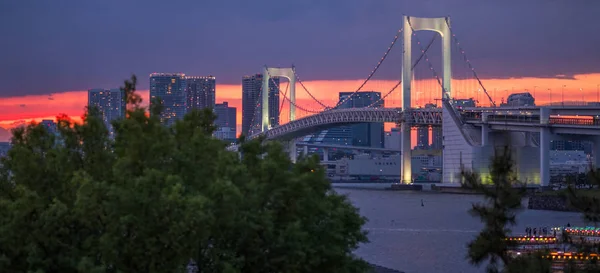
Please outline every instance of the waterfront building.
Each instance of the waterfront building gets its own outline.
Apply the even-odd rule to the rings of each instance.
[[[159,100],[162,104],[162,111],[160,115],[160,121],[164,124],[168,126],[172,125],[177,120],[183,117],[186,111],[186,81],[185,74],[179,73],[152,73],[150,76],[150,104],[151,108],[154,100]]]
[[[215,113],[217,116],[215,123],[217,127],[215,134],[215,137],[223,140],[231,142],[235,142],[237,136],[236,123],[237,125],[236,110],[238,110],[234,107],[229,107],[227,102],[223,102],[223,103],[215,105]]]
[[[214,76],[208,76],[204,77],[198,76],[185,76],[186,86],[186,113],[194,109],[201,109],[208,108],[213,109],[215,106],[216,80]]]
[[[261,126],[257,126],[256,128],[250,128],[256,125],[260,125],[262,120],[262,106],[259,104],[262,103],[262,96],[261,94],[263,77],[262,73],[249,76],[244,76],[242,79],[242,133],[248,135],[249,135],[256,131],[260,130]],[[268,109],[268,116],[270,128],[271,127],[279,125],[279,77],[272,77],[269,82]]]
[[[114,89],[88,89],[88,107],[91,108],[93,107],[97,109],[102,118],[109,133],[109,136],[114,137],[114,130],[111,123],[114,120],[125,118],[126,112],[126,96],[125,91],[119,88]]]
[[[352,137],[352,146],[358,146],[384,148],[384,123],[361,123],[348,126],[350,129]],[[362,91],[360,92],[340,92],[339,97],[340,109],[349,108],[359,108],[366,107],[377,108],[384,107],[384,101],[381,97],[381,93],[373,91]]]
[[[401,140],[400,129],[396,127],[390,129],[392,130],[388,132],[385,132],[384,141],[384,148],[388,149],[397,150],[401,150]]]

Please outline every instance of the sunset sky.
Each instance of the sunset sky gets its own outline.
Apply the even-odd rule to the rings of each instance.
[[[509,93],[527,90],[536,96],[536,103],[559,102],[564,92],[565,100],[597,101],[600,76],[600,24],[592,23],[600,7],[600,0],[553,0],[503,1],[449,0],[402,1],[394,0],[308,0],[304,1],[240,0],[205,1],[180,0],[166,1],[151,0],[143,1],[117,0],[93,1],[0,1],[0,103],[0,141],[7,138],[7,129],[31,120],[52,119],[59,113],[80,117],[87,100],[87,88],[116,88],[133,73],[139,76],[139,87],[145,99],[148,95],[148,75],[153,72],[181,72],[191,75],[214,75],[217,79],[217,102],[226,101],[238,108],[238,123],[241,123],[241,76],[260,72],[264,65],[285,67],[294,64],[301,78],[310,91],[327,103],[334,104],[339,91],[354,91],[373,68],[401,25],[403,14],[427,17],[450,16],[453,30],[489,92],[497,103]],[[399,80],[401,64],[399,43],[374,81],[363,89],[385,92]],[[432,81],[415,82],[416,89],[426,90],[419,95],[413,94],[413,105],[421,105],[436,97],[429,89]],[[466,80],[453,82],[454,97],[477,97],[476,88],[466,88]],[[317,106],[297,84],[297,97],[300,104],[316,110]],[[440,64],[438,39],[429,56],[435,68]],[[400,92],[395,92],[386,99],[386,106],[400,106]],[[454,75],[465,75],[454,68],[461,56],[453,56]],[[419,34],[421,41],[427,41],[431,35]],[[480,93],[479,101],[487,103]]]

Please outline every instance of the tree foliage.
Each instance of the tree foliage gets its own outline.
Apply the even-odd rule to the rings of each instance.
[[[501,272],[521,273],[530,272],[549,272],[549,263],[535,253],[530,256],[516,258],[510,255],[509,250],[513,245],[505,239],[511,232],[511,226],[516,225],[516,214],[522,207],[521,202],[526,192],[524,187],[519,187],[520,183],[515,178],[513,170],[513,162],[510,149],[507,145],[502,149],[497,149],[489,167],[490,171],[490,181],[481,182],[481,176],[473,171],[464,169],[460,172],[464,182],[463,186],[471,189],[483,195],[485,202],[472,205],[470,212],[474,217],[479,217],[484,225],[482,230],[473,241],[468,244],[468,259],[472,264],[479,265],[488,261],[486,271],[490,273]]]
[[[163,126],[159,121],[160,103],[153,103],[150,116],[141,105],[141,98],[135,91],[136,80],[133,76],[125,85],[128,104],[127,118],[113,122],[115,137],[111,138],[96,109],[90,109],[79,125],[65,116],[58,117],[58,135],[52,134],[40,125],[32,124],[14,131],[12,148],[0,164],[0,272],[12,273],[31,272],[59,273],[82,272],[182,272],[190,257],[195,260],[200,272],[364,272],[367,264],[351,253],[367,238],[362,228],[365,221],[345,197],[333,192],[322,168],[315,157],[304,157],[293,165],[279,144],[261,140],[245,141],[242,137],[241,156],[225,150],[225,143],[212,137],[215,117],[211,110],[193,111],[170,127]]]

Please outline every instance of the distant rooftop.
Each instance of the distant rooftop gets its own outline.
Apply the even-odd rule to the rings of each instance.
[[[159,76],[168,77],[185,77],[185,74],[183,73],[157,73],[155,72],[150,74],[150,77],[161,77]]]

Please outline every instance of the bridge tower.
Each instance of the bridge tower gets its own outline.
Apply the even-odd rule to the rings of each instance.
[[[288,68],[279,68],[269,67],[265,66],[263,70],[262,95],[262,122],[261,131],[264,132],[268,131],[270,128],[268,111],[269,93],[269,82],[272,77],[286,77],[289,81],[289,91],[290,109],[289,113],[290,121],[295,120],[295,90],[296,76],[294,67]]]
[[[402,94],[403,102],[402,107],[404,111],[408,110],[412,108],[411,103],[412,64],[411,57],[412,52],[411,47],[413,32],[418,31],[433,31],[439,33],[442,38],[442,52],[443,82],[442,99],[451,99],[451,42],[450,21],[450,17],[427,18],[403,16],[403,35],[404,47],[402,77]],[[412,147],[411,138],[411,125],[404,121],[401,126],[402,173],[402,183],[412,183],[411,161],[412,159],[411,152]]]

